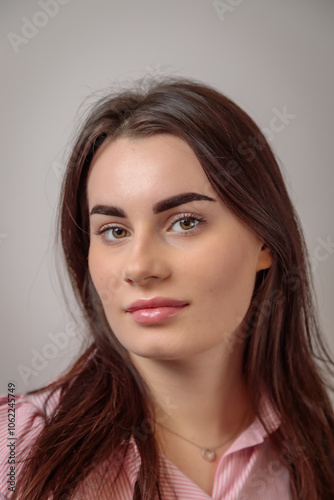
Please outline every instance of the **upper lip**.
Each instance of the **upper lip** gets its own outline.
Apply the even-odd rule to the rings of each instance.
[[[164,297],[156,297],[152,298],[148,298],[140,299],[132,303],[124,309],[128,312],[134,311],[139,309],[143,309],[150,308],[166,306],[173,307],[180,307],[184,306],[189,303],[186,301],[175,299]]]

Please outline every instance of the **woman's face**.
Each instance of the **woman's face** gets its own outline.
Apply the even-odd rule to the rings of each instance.
[[[180,359],[224,346],[243,320],[250,303],[257,271],[269,267],[271,260],[267,250],[261,250],[262,243],[254,233],[234,216],[217,197],[191,147],[179,138],[165,134],[142,139],[120,138],[102,147],[94,159],[87,184],[91,239],[89,253],[89,268],[93,282],[102,301],[107,319],[115,335],[128,351],[137,356],[160,359]]]

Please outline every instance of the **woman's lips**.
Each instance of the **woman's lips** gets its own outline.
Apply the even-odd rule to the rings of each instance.
[[[128,311],[129,313],[136,322],[143,324],[156,324],[166,320],[171,317],[175,316],[182,310],[187,306],[185,305],[181,306],[166,306],[154,307],[132,310],[134,311]]]
[[[156,324],[164,321],[176,315],[184,309],[189,304],[185,301],[163,297],[155,297],[150,299],[141,299],[133,303],[125,309],[137,323],[146,324]]]

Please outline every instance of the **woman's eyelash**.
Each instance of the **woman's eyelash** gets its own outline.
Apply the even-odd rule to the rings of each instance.
[[[94,231],[95,236],[96,235],[101,235],[107,231],[107,230],[116,229],[123,229],[122,227],[117,225],[108,224],[103,226],[99,229],[100,230]]]
[[[177,215],[174,219],[172,219],[170,223],[170,227],[171,227],[176,223],[184,220],[191,219],[192,219],[199,223],[194,227],[197,227],[200,223],[205,221],[205,219],[195,214],[191,213],[184,213],[186,214],[181,214]],[[192,228],[188,230],[189,231],[195,228]],[[186,232],[188,232],[187,231],[183,231]]]

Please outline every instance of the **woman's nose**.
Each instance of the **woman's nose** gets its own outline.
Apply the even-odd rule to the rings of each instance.
[[[152,282],[158,282],[167,278],[171,273],[171,269],[166,252],[163,248],[157,237],[150,235],[147,237],[134,238],[129,247],[129,252],[125,261],[123,272],[123,280],[130,284],[143,286]]]

